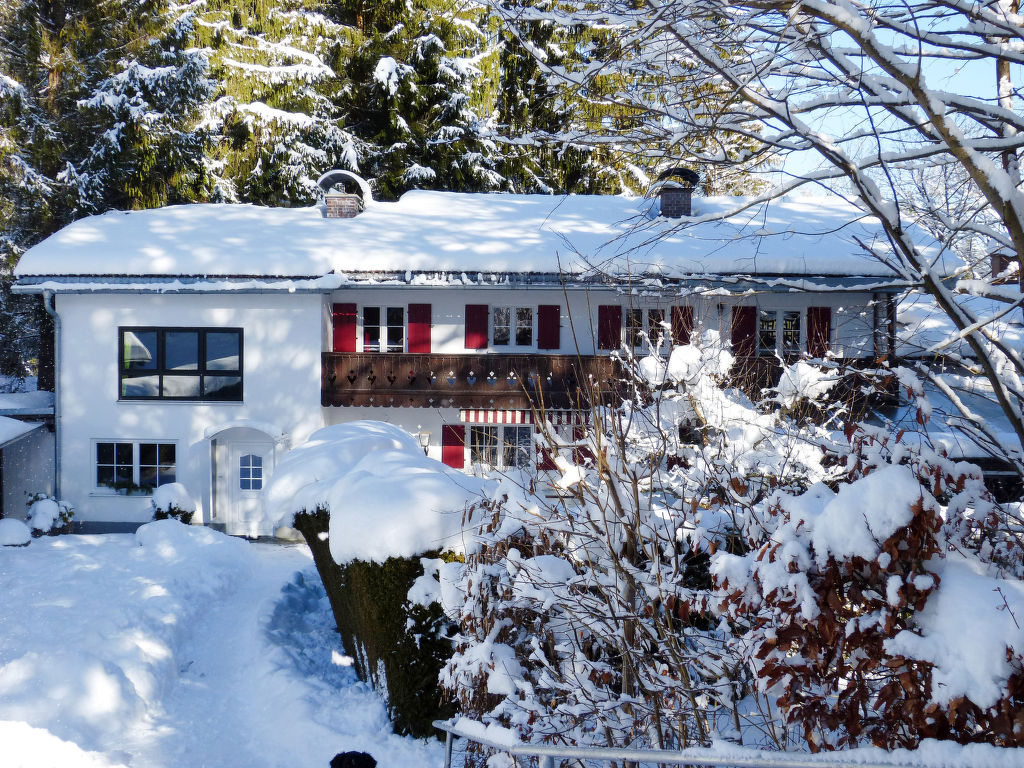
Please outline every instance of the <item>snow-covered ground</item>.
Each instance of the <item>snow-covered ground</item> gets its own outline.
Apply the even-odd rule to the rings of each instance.
[[[241,768],[326,768],[333,754],[350,749],[374,754],[381,768],[442,765],[442,745],[394,736],[379,696],[357,680],[343,653],[323,591],[305,547],[240,541],[203,528],[166,520],[144,526],[136,535],[75,536],[35,539],[27,547],[0,547],[0,763],[6,768]]]

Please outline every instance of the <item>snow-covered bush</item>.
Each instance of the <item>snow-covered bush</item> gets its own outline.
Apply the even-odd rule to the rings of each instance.
[[[588,429],[579,428],[573,441],[546,425],[543,435],[561,475],[553,483],[560,493],[555,501],[506,485],[493,499],[462,569],[453,564],[441,569],[443,603],[460,626],[456,652],[444,671],[443,684],[458,700],[463,712],[486,723],[508,728],[523,740],[614,746],[634,745],[673,748],[709,743],[716,737],[742,738],[756,691],[736,638],[719,616],[708,560],[716,550],[742,554],[768,498],[781,487],[795,494],[830,477],[820,446],[829,436],[811,424],[803,428],[815,440],[796,440],[793,427],[775,407],[761,408],[728,384],[735,358],[712,331],[673,351],[668,361],[647,357],[631,365],[633,397],[616,408],[593,408]]]
[[[29,496],[27,507],[27,520],[34,536],[53,535],[70,532],[74,514],[74,510],[69,503],[59,500],[45,493],[37,492]]]
[[[31,539],[31,534],[29,528],[22,521],[11,518],[4,518],[0,520],[0,546],[25,546],[29,544]]]
[[[153,509],[153,520],[159,520],[173,518],[185,524],[190,524],[195,512],[195,503],[183,484],[175,482],[162,485],[155,489],[151,501],[151,505]]]
[[[853,746],[866,742],[885,747],[916,747],[924,737],[1020,746],[1023,738],[1015,719],[1024,704],[1024,634],[1015,617],[1024,612],[1024,586],[1018,578],[1003,578],[987,552],[970,543],[974,527],[963,522],[979,514],[986,519],[994,508],[976,467],[947,460],[932,451],[891,444],[883,431],[863,426],[852,428],[846,477],[832,489],[820,484],[799,495],[776,493],[765,508],[760,536],[749,540],[746,554],[716,553],[711,568],[722,597],[721,608],[748,650],[744,660],[755,672],[759,689],[775,699],[787,721],[798,726],[811,750]]]

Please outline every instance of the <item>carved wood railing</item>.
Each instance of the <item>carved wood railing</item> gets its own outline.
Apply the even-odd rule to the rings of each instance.
[[[617,390],[615,360],[605,356],[495,354],[442,355],[438,354],[354,354],[323,353],[322,380],[322,404],[333,406],[455,407],[463,408],[528,409],[532,405],[561,409],[579,406],[581,395],[587,397],[597,388],[605,398]]]

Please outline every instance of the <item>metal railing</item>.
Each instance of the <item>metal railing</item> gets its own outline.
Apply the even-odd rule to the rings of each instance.
[[[539,758],[539,768],[554,768],[556,759],[644,764],[703,766],[710,768],[939,768],[941,764],[929,761],[912,762],[901,758],[883,762],[861,759],[842,759],[842,753],[831,752],[814,755],[795,755],[791,753],[769,752],[755,755],[745,754],[727,755],[705,748],[690,748],[683,750],[642,749],[564,746],[519,743],[513,744],[490,738],[447,721],[434,721],[433,726],[446,734],[444,768],[451,768],[454,738],[459,737],[516,756]],[[977,761],[966,758],[959,763],[953,762],[948,765],[977,765]]]

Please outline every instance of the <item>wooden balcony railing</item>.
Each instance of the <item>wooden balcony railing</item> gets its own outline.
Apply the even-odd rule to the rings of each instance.
[[[323,353],[322,404],[328,406],[456,407],[460,408],[527,409],[534,405],[557,409],[571,408],[579,405],[581,392],[587,395],[598,387],[603,396],[611,396],[616,390],[616,361],[605,356],[486,354],[445,355],[425,354],[354,354]]]

